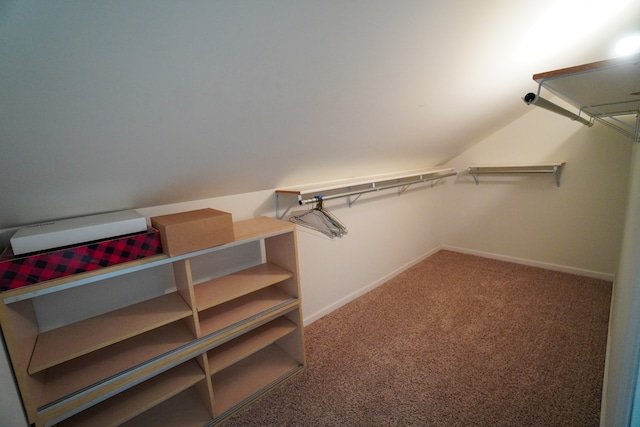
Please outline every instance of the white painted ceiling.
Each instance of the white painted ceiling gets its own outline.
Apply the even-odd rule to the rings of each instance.
[[[72,216],[165,204],[321,181],[440,165],[531,109],[520,100],[525,93],[538,88],[530,77],[535,73],[609,58],[614,40],[640,27],[640,3],[636,0],[483,0],[356,0],[100,1],[67,0],[55,2],[7,0],[0,3],[0,164],[2,168],[0,228]]]

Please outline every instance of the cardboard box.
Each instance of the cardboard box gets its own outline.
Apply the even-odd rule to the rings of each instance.
[[[53,251],[23,256],[16,256],[11,248],[7,248],[0,257],[0,292],[84,272],[163,253],[159,231],[149,227],[147,231],[117,238],[93,242],[83,245],[69,247]]]
[[[118,236],[147,231],[146,219],[134,210],[123,211],[101,214],[53,221],[22,227],[10,238],[13,254],[19,255],[47,250],[99,240],[113,238]]]
[[[235,241],[232,217],[230,213],[208,208],[155,217],[151,217],[151,224],[160,231],[163,249],[168,256],[175,256],[208,248]]]

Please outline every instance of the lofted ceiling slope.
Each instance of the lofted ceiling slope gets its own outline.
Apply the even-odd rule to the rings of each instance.
[[[172,1],[46,2],[7,0],[0,7],[0,161],[2,166],[0,229],[59,218],[221,196],[305,183],[440,165],[530,110],[519,98],[536,87],[531,78],[533,73],[609,58],[612,43],[620,36],[639,28],[640,2],[633,0],[588,1],[569,0],[407,1],[374,0],[350,1]]]

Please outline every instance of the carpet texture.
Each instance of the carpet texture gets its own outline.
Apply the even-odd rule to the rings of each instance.
[[[275,390],[225,421],[225,426],[597,426],[599,421],[611,288],[610,282],[446,251],[440,251],[381,286],[322,318],[305,328],[307,368]]]

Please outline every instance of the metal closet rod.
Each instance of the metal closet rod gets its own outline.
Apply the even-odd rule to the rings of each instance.
[[[407,187],[413,184],[421,183],[430,181],[439,180],[448,177],[457,175],[457,172],[453,171],[442,175],[431,176],[408,182],[398,183],[388,185],[353,191],[326,196],[317,196],[307,199],[303,199],[300,197],[298,201],[300,205],[318,202],[319,199],[328,200],[358,195],[388,189],[402,187]]]
[[[571,112],[533,93],[528,93],[523,97],[524,102],[528,105],[535,105],[566,117],[572,120],[577,121],[589,127],[593,125],[593,122]]]

